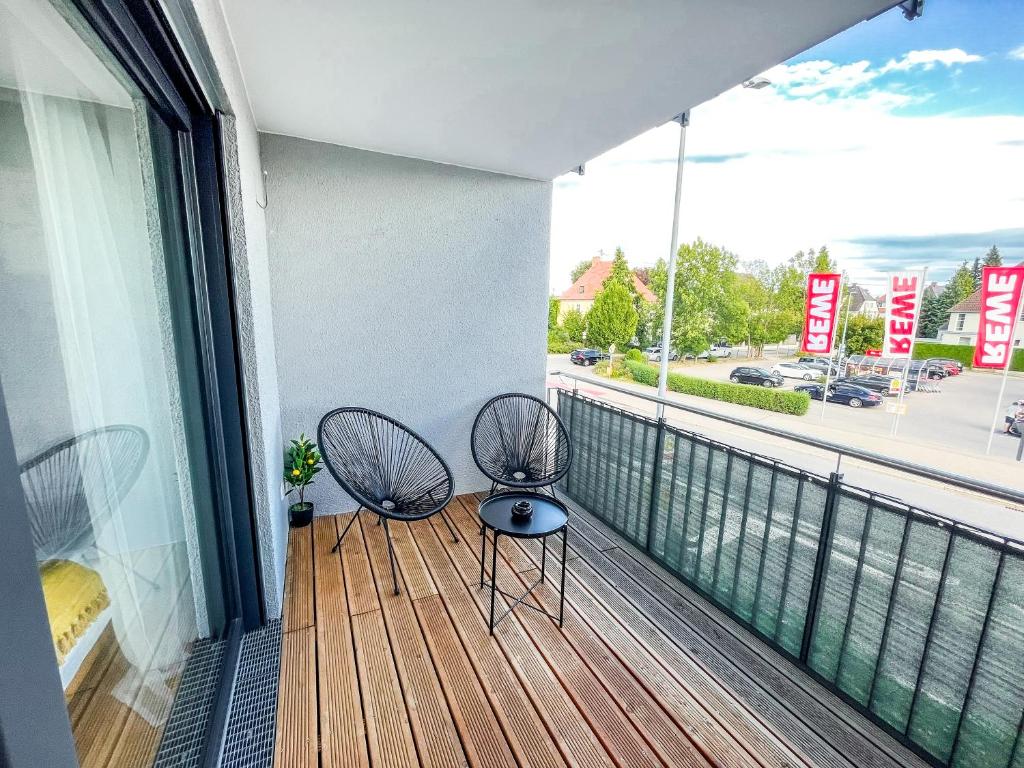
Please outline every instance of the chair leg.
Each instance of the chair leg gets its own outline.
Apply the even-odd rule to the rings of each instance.
[[[359,507],[355,513],[353,513],[352,517],[339,537],[336,544],[331,551],[333,553],[337,551],[349,529],[358,517],[359,512],[363,507]]]
[[[443,508],[440,512],[440,516],[441,516],[453,538],[453,542],[458,542],[459,540],[457,535],[451,522],[448,517],[447,513]]]
[[[390,536],[389,528],[387,518],[381,517],[386,535],[390,565],[394,591],[395,596],[401,594],[397,582],[396,568],[392,540]]]

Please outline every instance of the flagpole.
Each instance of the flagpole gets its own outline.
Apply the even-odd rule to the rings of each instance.
[[[822,407],[819,421],[824,422],[825,410],[827,402],[829,382],[830,381],[832,364],[832,354],[835,348],[835,332],[838,328],[839,313],[837,310],[834,314],[834,321],[830,333],[832,347],[829,351],[829,356],[827,362],[826,376],[822,396]],[[846,277],[845,270],[840,276],[840,280],[837,295],[837,305],[841,300],[842,292]]]
[[[909,371],[913,358],[913,351],[920,322],[923,300],[923,292],[927,279],[927,266],[921,271],[921,282],[916,296],[914,325],[908,357],[904,369],[903,379],[898,398],[891,431],[891,436],[895,437],[897,435],[900,417],[908,385]]]
[[[1024,309],[1024,291],[1022,291],[1015,313],[1012,318],[1010,337],[1008,341],[1008,352],[998,396],[996,401],[995,410],[986,449],[986,455],[990,454],[994,436],[998,425],[999,415],[1002,409],[1002,403],[1005,393],[1008,376],[1014,353],[1013,338],[1016,325]],[[1019,439],[1024,440],[1024,435]]]
[[[688,112],[684,112],[673,119],[680,124],[680,131],[677,160],[672,228],[663,323],[659,374],[657,394],[659,398],[666,398],[668,367],[671,356],[671,333],[677,256],[678,248],[677,244],[680,214],[681,190],[684,162],[686,133],[689,122]],[[657,406],[657,416],[660,420],[664,414],[664,404],[659,402]]]

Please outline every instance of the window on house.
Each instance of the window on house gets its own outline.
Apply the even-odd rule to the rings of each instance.
[[[955,330],[959,331],[963,329],[965,322],[966,317],[965,313],[960,313],[957,317],[956,323]]]
[[[578,290],[579,295],[584,293],[584,287],[582,286],[580,286]]]
[[[972,344],[972,339],[968,336],[960,336],[959,339],[958,344],[963,345],[968,345]]]

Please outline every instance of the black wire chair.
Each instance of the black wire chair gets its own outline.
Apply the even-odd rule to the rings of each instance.
[[[149,439],[145,431],[138,427],[129,425],[111,425],[86,432],[57,443],[21,464],[20,475],[37,558],[40,562],[97,547],[93,527],[93,515],[109,515],[114,511],[90,509],[90,500],[109,496],[113,503],[122,501],[140,476],[148,454]]]
[[[497,396],[486,403],[476,417],[472,430],[471,447],[473,458],[479,468],[492,482],[491,494],[501,487],[529,490],[547,489],[555,497],[554,484],[567,473],[571,465],[573,453],[567,430],[558,415],[542,399],[522,393],[511,393]]]
[[[326,466],[339,485],[364,508],[378,515],[378,523],[384,525],[395,595],[399,594],[393,546],[387,520],[411,522],[429,517],[439,511],[455,542],[459,539],[444,509],[454,496],[454,485],[451,470],[439,454],[421,437],[395,419],[365,408],[347,407],[331,411],[321,419],[318,429],[318,444]],[[332,550],[337,551],[358,513],[357,509]]]

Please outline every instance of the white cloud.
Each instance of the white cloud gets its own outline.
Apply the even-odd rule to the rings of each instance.
[[[1024,60],[1024,45],[1022,45],[1009,52],[1009,57],[1015,59]]]
[[[847,92],[867,83],[877,76],[877,71],[871,70],[870,62],[866,60],[848,64],[838,64],[823,60],[815,60],[789,65],[778,65],[764,74],[775,85],[785,88],[791,95],[803,97],[812,96],[828,91],[836,91]]]
[[[1019,180],[1024,174],[1024,116],[907,116],[894,110],[901,95],[873,88],[819,91],[809,98],[793,98],[790,87],[812,87],[812,82],[851,83],[872,70],[820,62],[773,69],[767,76],[786,86],[752,90],[737,87],[694,109],[687,139],[687,164],[684,172],[680,239],[687,242],[699,236],[733,250],[741,258],[779,263],[801,249],[826,244],[854,279],[870,286],[882,278],[871,257],[882,255],[852,241],[881,234],[924,235],[952,232],[979,232],[1020,226],[1024,213]],[[668,255],[678,126],[671,124],[654,129],[586,164],[586,175],[570,185],[556,180],[551,241],[551,288],[557,292],[567,287],[569,270],[581,260],[622,245],[633,265],[648,265]],[[933,267],[951,257],[938,253],[929,256]]]
[[[891,59],[888,63],[881,68],[880,72],[885,73],[893,71],[905,71],[917,67],[927,70],[931,70],[937,65],[951,66],[979,62],[983,61],[983,57],[976,54],[970,54],[959,48],[938,50],[916,50],[906,53],[898,60]]]

